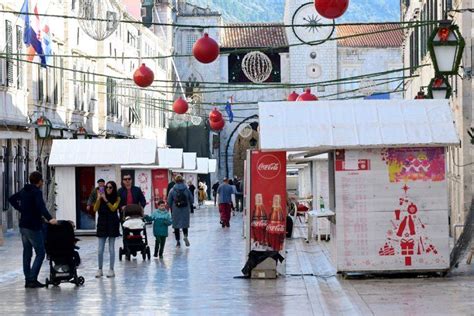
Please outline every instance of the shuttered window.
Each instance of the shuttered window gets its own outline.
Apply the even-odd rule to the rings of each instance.
[[[12,87],[14,86],[14,65],[12,57],[13,49],[13,32],[12,25],[10,21],[6,20],[5,23],[6,55],[7,53],[6,62],[6,66],[7,86]]]

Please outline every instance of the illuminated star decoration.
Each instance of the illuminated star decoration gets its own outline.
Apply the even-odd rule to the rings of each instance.
[[[313,33],[319,32],[319,28],[321,28],[321,22],[320,24],[321,19],[316,15],[313,14],[302,19],[306,22],[307,22],[307,26],[304,27],[309,31]]]

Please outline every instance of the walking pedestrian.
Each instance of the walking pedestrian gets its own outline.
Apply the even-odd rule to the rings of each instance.
[[[224,178],[223,183],[219,187],[217,191],[217,197],[219,205],[220,218],[220,222],[222,226],[222,228],[226,227],[230,227],[230,218],[232,203],[232,194],[234,193],[234,189],[229,184],[229,178]]]
[[[167,196],[169,196],[169,194],[172,189],[175,185],[176,184],[174,180],[175,176],[176,175],[173,175],[172,180],[168,183],[167,190]]]
[[[133,204],[139,204],[143,209],[146,205],[146,200],[141,189],[138,187],[132,185],[132,179],[131,174],[125,173],[122,178],[122,187],[118,191],[118,195],[120,198],[120,206],[119,204],[121,214],[119,215],[122,220],[122,213],[125,206]]]
[[[206,200],[207,196],[206,189],[206,187],[204,183],[200,181],[198,185],[198,203],[199,205],[203,205],[205,200]]]
[[[103,276],[103,260],[104,250],[107,239],[109,243],[109,270],[106,277],[114,277],[115,275],[114,271],[115,249],[115,240],[119,235],[119,229],[120,223],[118,209],[121,202],[121,198],[118,195],[116,182],[112,181],[108,181],[105,187],[105,192],[97,191],[97,197],[94,206],[94,211],[98,212],[97,229],[97,236],[99,241],[98,256],[98,270],[96,274],[96,278],[99,278]]]
[[[191,210],[191,213],[194,213],[194,196],[196,187],[195,187],[191,181],[189,181],[188,184],[188,188],[190,192],[192,197],[192,201],[193,201],[190,206]]]
[[[154,257],[158,257],[158,252],[161,260],[163,257],[163,253],[167,236],[168,238],[168,228],[172,223],[172,219],[170,214],[166,208],[166,204],[163,200],[157,201],[157,209],[149,216],[145,216],[144,221],[153,222],[153,231],[155,239]]]
[[[87,202],[87,206],[86,208],[88,212],[94,211],[93,210],[93,206],[97,199],[97,193],[98,191],[105,192],[105,184],[106,184],[105,180],[101,178],[97,182],[97,187],[94,188],[90,194]]]
[[[217,180],[212,187],[213,196],[214,200],[214,206],[218,205],[217,204],[217,190],[220,184],[218,180]]]
[[[176,184],[170,192],[168,196],[168,204],[171,209],[172,213],[172,225],[177,243],[175,247],[180,248],[180,230],[182,229],[184,237],[185,246],[189,247],[190,243],[188,237],[188,231],[190,224],[190,205],[192,202],[192,198],[191,194],[189,190],[185,184],[182,176],[178,175],[175,179]]]
[[[234,181],[237,191],[236,196],[236,203],[237,211],[242,212],[243,210],[243,181],[236,177],[236,181]]]
[[[233,191],[231,198],[231,205],[232,215],[235,216],[236,204],[236,198],[235,198],[237,193],[237,189],[232,179],[229,179],[229,180],[228,184],[232,187]]]
[[[8,202],[21,213],[19,224],[23,247],[23,271],[25,279],[25,288],[38,288],[46,286],[37,280],[45,255],[44,235],[42,231],[43,217],[51,224],[57,224],[57,221],[51,215],[47,209],[44,201],[41,189],[44,181],[40,172],[34,171],[29,176],[29,184],[26,184],[23,189],[10,197]],[[34,248],[36,256],[31,267],[32,251]]]

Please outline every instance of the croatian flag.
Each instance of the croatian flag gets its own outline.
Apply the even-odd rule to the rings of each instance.
[[[25,0],[21,9],[21,17],[25,22],[24,32],[24,36],[23,40],[27,47],[27,54],[28,52],[27,61],[33,61],[36,53],[41,60],[41,64],[44,68],[47,65],[43,50],[43,45],[41,40],[40,21],[38,14],[37,6],[35,4],[34,12],[35,14],[33,24],[30,21],[29,10],[28,4],[29,0]]]
[[[234,116],[232,110],[233,96],[231,96],[227,101],[225,108],[225,110],[229,118],[229,123],[232,123],[234,118]]]

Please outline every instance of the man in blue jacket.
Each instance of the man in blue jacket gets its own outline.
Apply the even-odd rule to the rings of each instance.
[[[146,200],[141,189],[136,186],[132,186],[132,179],[131,174],[125,173],[122,178],[122,187],[118,190],[118,194],[120,198],[120,202],[119,206],[122,212],[126,205],[136,204],[140,205],[143,209],[146,205]],[[121,216],[122,218],[122,213]]]
[[[35,171],[30,174],[29,179],[30,184],[26,184],[23,189],[9,198],[10,204],[20,212],[20,218],[19,225],[22,238],[23,248],[23,270],[25,277],[25,288],[37,288],[46,286],[37,280],[41,267],[43,261],[45,257],[45,250],[44,239],[42,231],[43,217],[51,224],[57,224],[56,220],[52,218],[46,207],[42,194],[41,188],[43,184],[42,173]],[[31,267],[32,251],[33,247],[35,251],[36,257]]]

